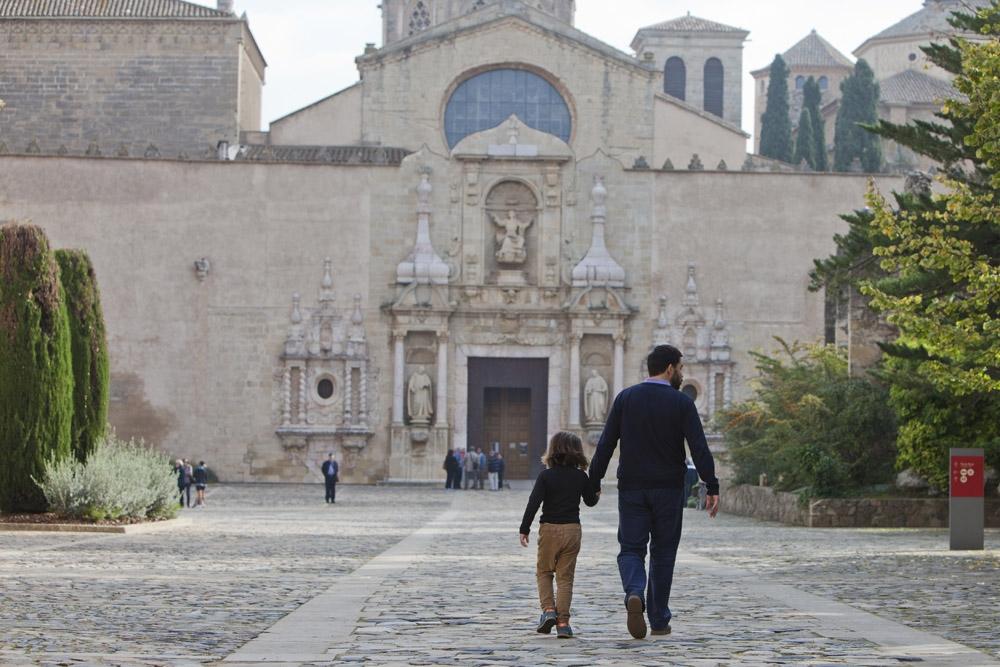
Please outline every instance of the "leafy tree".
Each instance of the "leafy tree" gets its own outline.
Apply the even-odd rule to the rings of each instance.
[[[864,170],[869,173],[880,172],[882,165],[882,155],[880,139],[865,128],[878,122],[877,107],[880,96],[879,86],[870,67],[864,59],[859,59],[855,66],[854,72],[841,83],[842,96],[836,119],[835,132],[835,157],[834,170],[842,172],[849,171],[855,158],[859,159]]]
[[[821,114],[822,92],[818,83],[812,75],[807,80],[803,89],[804,109],[808,111],[814,136],[815,146],[814,150],[815,160],[811,165],[815,171],[827,171],[829,167],[827,153],[825,129],[825,122]]]
[[[788,162],[792,161],[793,151],[789,113],[788,68],[780,54],[776,56],[770,68],[766,107],[762,117],[760,149],[760,155]]]
[[[813,496],[838,496],[891,480],[894,457],[894,419],[883,388],[849,376],[845,354],[834,347],[789,345],[778,339],[782,347],[780,357],[754,353],[759,374],[755,398],[723,410],[718,419],[740,482],[755,482],[760,473],[766,473],[780,490],[806,489]]]
[[[45,234],[38,226],[7,224],[0,228],[0,511],[40,511],[47,505],[44,496],[31,477],[41,478],[46,462],[62,460],[70,455],[73,389],[73,378],[70,353],[70,334],[64,292],[59,279],[59,271]]]
[[[81,250],[60,250],[54,253],[60,268],[60,279],[65,291],[68,308],[74,381],[74,403],[72,433],[72,451],[78,460],[84,461],[105,433],[107,425],[109,392],[109,365],[105,327],[95,272],[87,254]]]
[[[795,145],[794,161],[796,165],[800,164],[804,159],[810,168],[815,170],[816,161],[815,152],[815,147],[816,143],[810,114],[808,110],[803,108],[800,115],[798,128]]]
[[[874,189],[868,194],[869,209],[844,218],[851,224],[847,235],[836,236],[837,255],[817,262],[812,275],[814,288],[852,284],[860,288],[900,332],[899,340],[882,345],[886,360],[876,376],[889,385],[891,402],[899,418],[899,468],[912,467],[941,490],[947,489],[947,448],[957,446],[986,448],[989,464],[1000,467],[1000,275],[997,268],[1000,263],[1000,149],[996,140],[1000,118],[995,100],[1000,96],[1000,2],[996,1],[976,14],[955,14],[950,22],[958,29],[987,36],[987,41],[974,44],[958,38],[923,49],[934,63],[955,75],[955,86],[966,99],[947,101],[934,122],[916,121],[904,127],[881,121],[871,131],[940,162],[944,194],[933,195],[928,187],[912,187],[889,202]]]

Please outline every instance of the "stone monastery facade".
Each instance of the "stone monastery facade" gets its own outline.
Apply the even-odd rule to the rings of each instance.
[[[358,56],[359,83],[259,129],[259,101],[265,66],[247,25],[226,1],[211,9],[178,0],[0,0],[0,54],[5,64],[0,117],[0,218],[33,221],[46,229],[57,247],[85,247],[95,263],[107,319],[112,365],[112,421],[121,436],[141,436],[173,455],[204,459],[223,480],[318,481],[318,464],[330,450],[338,453],[345,482],[437,481],[448,448],[498,449],[512,479],[535,476],[549,434],[561,428],[576,431],[593,446],[615,393],[644,377],[644,358],[653,344],[670,342],[685,353],[686,386],[710,428],[716,412],[751,393],[754,349],[773,350],[774,339],[820,341],[829,336],[823,295],[807,291],[811,260],[831,253],[842,213],[861,204],[869,175],[774,172],[747,151],[747,134],[739,127],[744,30],[690,15],[638,30],[630,55],[574,28],[574,0],[383,0],[383,44]],[[875,180],[885,190],[902,186],[898,178],[882,175]]]

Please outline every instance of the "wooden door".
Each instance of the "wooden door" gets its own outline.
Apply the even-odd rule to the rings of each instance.
[[[530,442],[531,420],[531,390],[524,388],[502,388],[486,387],[485,391],[483,420],[485,449],[490,452],[497,450],[501,453],[505,462],[505,479],[530,479],[532,467],[530,458],[531,452]]]

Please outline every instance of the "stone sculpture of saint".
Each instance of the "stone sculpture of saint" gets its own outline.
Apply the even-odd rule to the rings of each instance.
[[[408,384],[408,411],[412,423],[425,425],[430,423],[431,416],[433,412],[432,403],[432,380],[421,365],[410,377]]]
[[[603,423],[606,415],[608,402],[609,388],[607,384],[597,371],[592,369],[591,376],[586,382],[584,392],[584,410],[586,422],[590,424],[596,424]]]
[[[498,246],[496,257],[497,261],[503,264],[522,264],[526,260],[525,239],[524,234],[533,221],[532,217],[526,222],[522,222],[517,216],[514,210],[508,210],[505,216],[491,215],[494,224],[501,228],[496,234],[496,239]]]

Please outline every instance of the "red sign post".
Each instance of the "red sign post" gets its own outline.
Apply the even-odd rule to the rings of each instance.
[[[952,448],[950,454],[950,550],[982,550],[984,546],[984,519],[985,463],[983,450]]]

